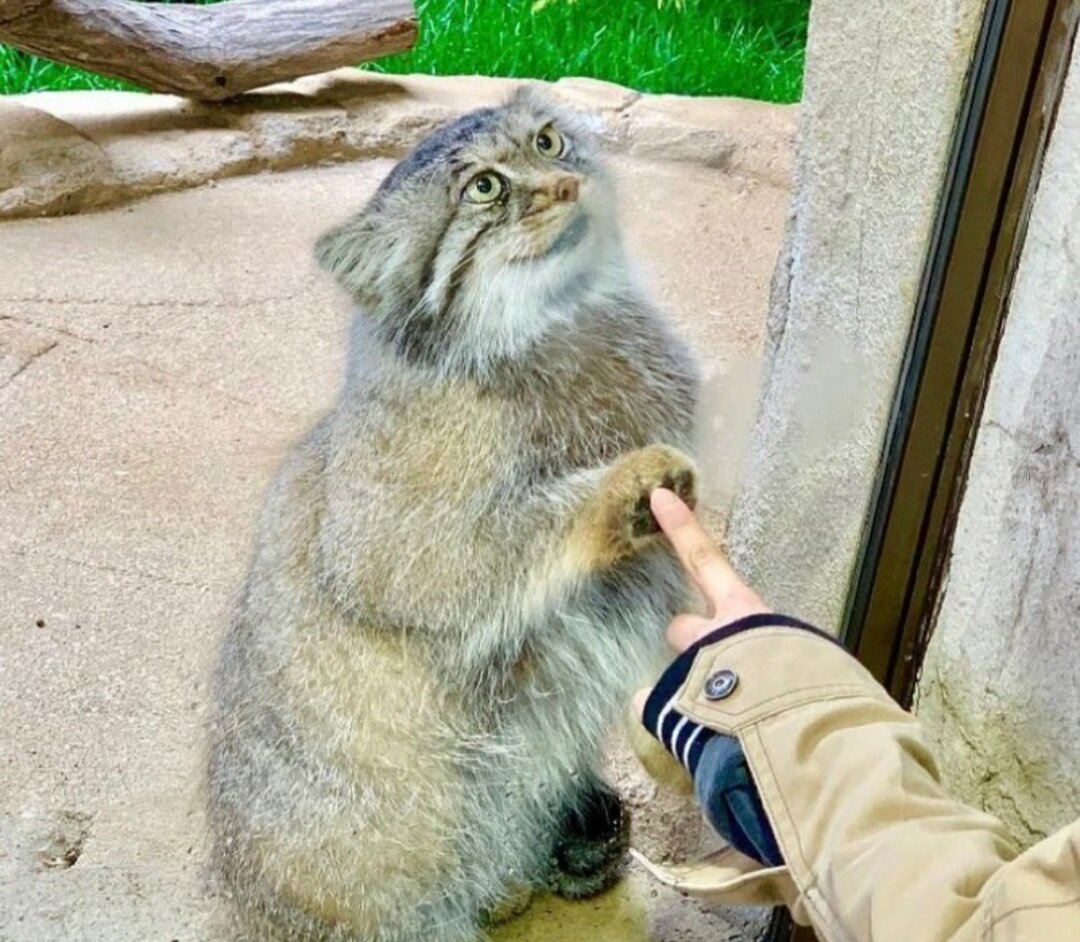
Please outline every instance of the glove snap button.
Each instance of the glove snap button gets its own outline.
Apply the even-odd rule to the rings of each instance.
[[[727,669],[722,669],[711,674],[704,683],[704,694],[707,700],[713,701],[725,699],[733,693],[738,684],[738,676],[734,671]]]

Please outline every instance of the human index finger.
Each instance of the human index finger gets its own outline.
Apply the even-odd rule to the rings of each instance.
[[[726,560],[714,541],[699,523],[690,508],[672,492],[659,487],[652,492],[650,503],[654,516],[675,550],[682,564],[712,609],[712,615],[726,616],[734,598],[740,599],[740,606],[752,602],[755,609],[765,610],[764,604],[745,584]]]

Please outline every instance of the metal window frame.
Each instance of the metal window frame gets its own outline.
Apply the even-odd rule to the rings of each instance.
[[[846,644],[903,705],[910,707],[948,555],[971,452],[1047,142],[1056,114],[1080,15],[1079,0],[989,0],[974,57],[926,265],[860,557],[855,569],[842,635]]]
[[[853,573],[841,638],[904,707],[911,705],[937,605],[974,442],[1047,143],[1055,119],[1080,19],[1080,0],[988,0],[969,76],[924,271],[859,557]],[[771,942],[810,942],[815,936],[807,929],[794,927],[786,911],[776,910],[765,938]]]

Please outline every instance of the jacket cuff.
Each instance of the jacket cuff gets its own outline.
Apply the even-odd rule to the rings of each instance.
[[[748,630],[764,627],[786,627],[802,629],[838,644],[835,638],[804,622],[789,616],[767,613],[759,613],[744,617],[717,629],[702,637],[679,656],[667,669],[655,685],[648,698],[643,712],[643,722],[647,730],[679,761],[692,777],[695,775],[704,747],[717,734],[680,711],[677,707],[680,692],[700,651]],[[723,699],[733,691],[738,682],[737,676],[721,672],[708,682],[714,685],[716,699]]]

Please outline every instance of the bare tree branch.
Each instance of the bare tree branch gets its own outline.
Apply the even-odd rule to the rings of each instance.
[[[56,60],[140,84],[152,90],[217,101],[256,87],[353,64],[411,48],[418,32],[413,0],[236,0],[208,6],[132,2],[128,0],[0,0],[0,42]]]

